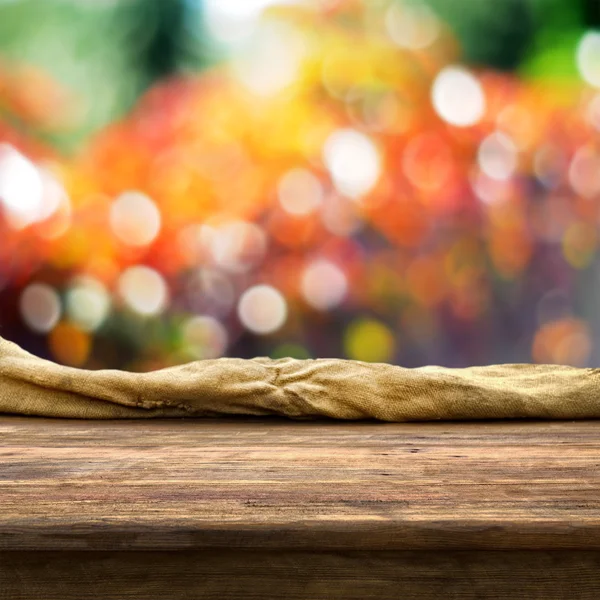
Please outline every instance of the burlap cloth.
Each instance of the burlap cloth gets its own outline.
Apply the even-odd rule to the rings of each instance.
[[[85,370],[62,366],[34,356],[13,343],[0,338],[0,412],[51,417],[107,419],[112,418],[196,417],[227,415],[277,415],[298,419],[326,417],[337,419],[376,419],[386,421],[409,421],[520,418],[576,419],[600,417],[600,369],[550,365],[513,364],[455,369],[433,366],[411,369],[389,365],[337,359],[302,360],[257,358],[250,360],[227,358],[199,361],[148,373],[133,373],[115,370]]]

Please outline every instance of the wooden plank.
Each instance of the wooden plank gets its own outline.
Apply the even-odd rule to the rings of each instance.
[[[430,549],[600,549],[600,421],[393,424],[256,420],[73,421],[4,416],[0,418],[0,550],[172,550],[210,548],[238,548],[388,551]]]
[[[529,599],[534,600],[598,600],[600,587],[600,551],[446,551],[442,552],[410,551],[389,552],[333,551],[319,553],[302,550],[284,552],[256,549],[227,551],[222,549],[178,552],[64,552],[0,553],[0,599],[5,600],[221,600],[281,600],[323,599],[332,600],[440,600],[479,600],[486,598],[497,600]]]

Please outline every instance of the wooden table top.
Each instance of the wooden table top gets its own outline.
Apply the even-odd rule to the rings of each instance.
[[[558,422],[495,422],[406,424],[322,422],[297,422],[274,419],[86,421],[0,416],[0,550],[124,550],[204,548],[294,548],[347,549],[600,548],[600,421]]]

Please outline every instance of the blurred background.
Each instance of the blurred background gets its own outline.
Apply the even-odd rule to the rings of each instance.
[[[0,334],[38,355],[72,366],[143,371],[197,359],[231,356],[341,357],[414,366],[437,364],[455,367],[504,362],[545,362],[598,367],[600,351],[600,0],[428,0],[0,0]]]

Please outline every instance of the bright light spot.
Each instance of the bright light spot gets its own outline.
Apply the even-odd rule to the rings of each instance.
[[[324,145],[324,160],[327,167],[339,192],[353,199],[357,199],[370,191],[375,185],[380,175],[381,166],[379,153],[376,146],[369,137],[353,129],[340,129],[331,134]]]
[[[593,87],[600,88],[600,32],[590,31],[583,35],[578,45],[576,55],[576,61],[578,69],[583,79]]]
[[[284,90],[296,81],[299,70],[306,53],[306,45],[301,35],[296,30],[278,23],[262,24],[252,43],[235,57],[232,63],[233,69],[239,81],[255,94],[259,96],[268,96]]]
[[[576,153],[570,165],[568,174],[570,183],[576,193],[586,198],[590,198],[600,193],[600,156],[592,147],[582,147]]]
[[[261,262],[266,252],[267,240],[265,233],[257,224],[241,221],[234,221],[217,228],[204,230],[209,240],[211,254],[216,263],[221,267],[233,273],[244,273],[256,266]]]
[[[154,202],[143,193],[135,191],[128,191],[120,195],[113,203],[110,210],[110,224],[114,233],[123,243],[133,246],[144,246],[150,244],[159,233],[161,225],[161,215]]]
[[[218,11],[231,17],[253,15],[261,11],[268,6],[277,3],[273,0],[204,0],[204,9],[209,13]]]
[[[271,5],[289,3],[282,0],[204,0],[203,5],[205,22],[211,35],[220,42],[227,44],[235,44],[243,41],[254,32],[262,12]]]
[[[289,171],[279,180],[278,191],[279,202],[285,211],[292,215],[299,216],[304,216],[309,214],[318,208],[322,204],[324,193],[323,188],[318,178],[308,170],[300,168],[296,168]]]
[[[223,355],[227,349],[228,339],[228,335],[226,329],[219,321],[212,317],[208,316],[198,316],[190,319],[183,327],[183,337],[186,349],[197,359],[210,359],[217,358]]]
[[[34,283],[25,288],[20,298],[20,311],[23,319],[30,329],[38,333],[46,333],[53,329],[59,320],[61,313],[61,306],[59,297],[56,291],[51,287],[45,284],[40,284]]]
[[[140,314],[148,316],[159,314],[166,306],[168,299],[168,292],[166,284],[161,275],[155,270],[145,266],[138,265],[127,269],[120,277],[118,283],[118,287],[120,295],[129,307]]]
[[[482,87],[477,79],[468,71],[461,67],[450,66],[442,69],[434,81],[432,89],[432,103],[439,116],[450,124],[459,127],[467,127],[475,124],[483,117],[485,109],[485,99]]]
[[[240,299],[238,306],[238,315],[243,325],[249,330],[258,334],[269,334],[279,329],[284,323],[287,317],[287,305],[285,299],[279,291],[268,285],[261,284],[250,288],[244,292]]]
[[[82,330],[90,332],[99,328],[105,320],[109,312],[111,303],[110,296],[108,292],[101,282],[91,277],[80,277],[75,282],[66,295],[66,311],[70,319],[79,326]]]
[[[497,132],[490,135],[484,139],[479,148],[478,155],[478,162],[482,171],[491,178],[502,181],[510,178],[513,174],[517,166],[517,149],[513,141],[507,135]]]
[[[343,300],[347,292],[348,286],[346,275],[337,266],[330,262],[325,260],[318,260],[311,264],[305,271],[302,278],[301,286],[303,295],[308,303],[315,308],[319,310],[328,310],[340,304]]]
[[[386,13],[385,20],[386,29],[393,42],[400,47],[416,50],[424,49],[433,43],[439,34],[440,24],[434,12],[427,6],[423,4],[407,5],[392,4]]]
[[[43,181],[40,172],[33,163],[14,148],[7,144],[0,144],[0,202],[4,204],[9,222],[14,227],[19,229],[38,221],[43,213],[44,189]]]

